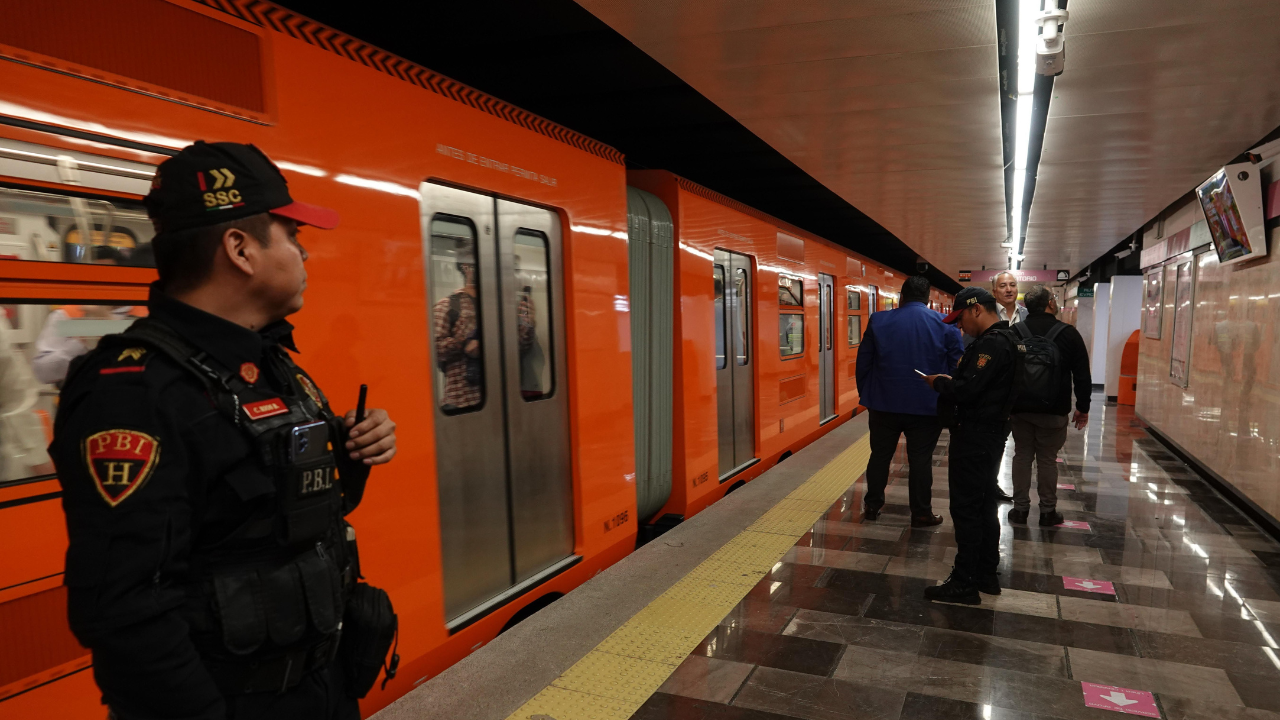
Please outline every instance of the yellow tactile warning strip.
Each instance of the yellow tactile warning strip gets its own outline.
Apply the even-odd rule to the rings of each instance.
[[[770,570],[864,471],[869,457],[869,435],[866,434],[604,640],[598,646],[511,715],[506,720],[624,720],[630,717],[662,684],[705,637]]]

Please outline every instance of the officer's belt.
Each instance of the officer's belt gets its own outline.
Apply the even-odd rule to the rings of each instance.
[[[220,691],[225,695],[234,695],[258,692],[273,692],[282,693],[298,685],[306,675],[324,666],[335,658],[340,633],[308,649],[297,650],[269,658],[249,661],[225,661],[207,657],[204,662]]]

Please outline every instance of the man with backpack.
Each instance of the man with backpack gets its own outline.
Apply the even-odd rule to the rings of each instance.
[[[1092,383],[1088,353],[1082,338],[1074,327],[1056,319],[1056,302],[1051,291],[1041,284],[1025,294],[1024,301],[1029,315],[1012,329],[1026,349],[1022,378],[1012,416],[1012,430],[1015,446],[1012,470],[1014,504],[1007,516],[1010,523],[1026,524],[1030,510],[1029,494],[1033,461],[1037,467],[1037,484],[1039,500],[1039,526],[1052,526],[1065,522],[1062,514],[1056,510],[1057,454],[1065,442],[1071,405],[1072,386],[1075,392],[1075,412],[1070,422],[1079,430],[1087,424]]]

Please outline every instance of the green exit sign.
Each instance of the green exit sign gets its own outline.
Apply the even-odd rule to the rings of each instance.
[[[1094,297],[1094,288],[1092,287],[1085,288],[1085,287],[1078,288],[1077,297]]]

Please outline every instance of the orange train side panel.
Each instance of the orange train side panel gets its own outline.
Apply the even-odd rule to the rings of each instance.
[[[776,463],[784,452],[797,450],[853,415],[859,403],[853,370],[857,347],[848,343],[847,318],[852,313],[865,329],[867,288],[876,285],[892,299],[905,276],[881,267],[841,247],[726,199],[663,170],[628,171],[628,183],[657,195],[671,211],[677,240],[675,283],[679,304],[674,326],[676,340],[673,433],[673,486],[670,500],[654,517],[670,514],[690,517],[723,495],[728,486],[718,482],[718,458],[712,266],[713,252],[718,248],[749,255],[754,262],[753,343],[755,349],[756,449],[760,462],[730,478],[749,481]],[[837,420],[819,425],[817,336],[819,324],[818,272],[832,275],[835,291],[833,314],[834,372]],[[800,356],[783,359],[778,351],[778,278],[781,273],[800,278],[804,284],[806,349]],[[777,249],[779,232],[802,239],[804,256],[802,263],[779,256]],[[848,310],[847,290],[861,292],[859,309]],[[859,273],[850,278],[850,267]]]
[[[368,715],[494,637],[514,612],[546,592],[566,592],[633,549],[636,531],[630,383],[620,383],[613,369],[630,363],[627,296],[625,173],[617,159],[590,152],[440,93],[432,92],[282,33],[271,32],[268,74],[275,78],[275,125],[262,125],[20,64],[0,62],[0,114],[174,148],[196,139],[252,142],[282,164],[294,196],[339,210],[343,224],[332,232],[304,231],[300,239],[310,252],[307,306],[295,319],[302,363],[315,375],[339,411],[353,406],[359,384],[368,383],[372,405],[385,407],[397,421],[401,452],[393,464],[376,469],[362,505],[351,518],[360,538],[364,570],[370,581],[390,591],[400,617],[402,669],[397,679],[361,703]],[[581,563],[467,628],[450,635],[444,623],[427,306],[418,186],[430,179],[553,209],[562,221],[572,450],[575,550]],[[82,672],[46,687],[65,686],[70,693],[93,688]],[[107,268],[92,268],[102,287],[124,288]],[[61,558],[45,560],[26,574],[61,570]],[[56,511],[39,526],[61,525],[55,503],[44,503]],[[5,715],[27,702],[2,707]],[[23,130],[23,141],[42,135]],[[605,522],[625,513],[626,523]],[[72,290],[83,298],[86,283]]]

